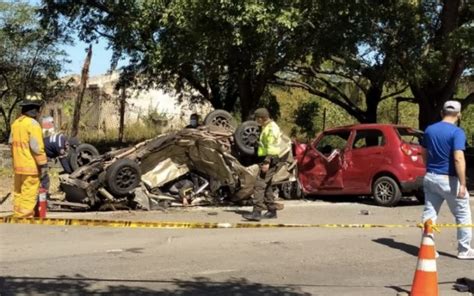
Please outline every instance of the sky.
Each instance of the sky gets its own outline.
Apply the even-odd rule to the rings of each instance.
[[[92,57],[89,72],[89,76],[95,76],[99,75],[104,74],[109,70],[111,57],[112,57],[112,51],[107,48],[107,43],[104,39],[100,39],[98,43],[92,43]],[[75,40],[74,45],[64,46],[60,47],[68,54],[68,59],[71,60],[71,63],[64,66],[65,70],[63,72],[64,75],[75,74],[80,74],[86,55],[86,51],[89,45],[81,41],[76,37]]]
[[[74,36],[74,45],[62,46],[60,48],[64,49],[68,56],[68,60],[72,60],[70,64],[64,65],[63,75],[76,74],[80,74],[86,56],[87,44],[79,40],[78,36]],[[93,52],[89,72],[89,76],[94,76],[104,74],[109,70],[111,57],[112,57],[112,51],[107,48],[107,42],[103,39],[99,39],[99,42],[93,44]],[[26,0],[32,5],[39,6],[42,2],[39,0]],[[119,61],[119,66],[123,65]]]

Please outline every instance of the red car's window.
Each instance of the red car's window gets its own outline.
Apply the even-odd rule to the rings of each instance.
[[[337,132],[333,132],[325,134],[322,137],[318,142],[315,148],[323,154],[329,154],[335,149],[343,150],[346,147],[348,139],[350,135],[350,131],[341,131]]]
[[[423,136],[423,132],[420,131],[415,129],[404,127],[397,127],[396,129],[398,133],[401,140],[406,143],[413,144],[421,145],[422,144]]]
[[[383,132],[379,130],[372,130],[357,130],[356,133],[352,148],[357,149],[369,147],[382,146],[385,144],[385,140]]]

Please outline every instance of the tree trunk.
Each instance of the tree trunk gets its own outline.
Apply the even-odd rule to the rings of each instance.
[[[377,116],[378,104],[380,103],[382,95],[382,89],[381,87],[377,87],[371,86],[368,91],[366,95],[365,93],[366,98],[365,100],[367,105],[365,113],[365,119],[363,123],[377,123]]]
[[[419,123],[419,129],[421,130],[425,130],[427,126],[439,120],[440,120],[440,108],[438,108],[434,105],[435,101],[436,100],[432,99],[431,100],[427,97],[420,97],[422,98],[417,98],[419,102],[419,113],[418,117]]]
[[[92,45],[89,45],[89,49],[82,69],[81,75],[81,79],[79,92],[75,104],[74,113],[73,118],[71,134],[72,137],[76,137],[78,135],[79,127],[80,120],[81,110],[83,99],[87,85],[89,70],[90,63],[92,54]]]
[[[2,142],[7,141],[9,136],[10,130],[10,123],[7,119],[6,113],[5,113],[4,109],[0,106],[0,113],[2,116],[3,120],[5,124],[5,128],[4,133],[2,136]]]
[[[255,109],[258,104],[260,98],[254,98],[252,90],[252,86],[250,78],[248,74],[242,74],[239,78],[238,84],[239,96],[241,108],[241,115],[242,121],[246,121]]]
[[[124,123],[125,117],[126,97],[126,91],[125,87],[122,87],[120,99],[119,113],[120,117],[119,124],[119,128],[118,141],[119,143],[123,143],[124,133]]]

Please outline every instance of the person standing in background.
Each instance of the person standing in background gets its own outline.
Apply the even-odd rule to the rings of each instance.
[[[423,145],[426,149],[423,153],[423,157],[427,170],[424,181],[425,205],[422,218],[424,222],[430,219],[435,222],[442,204],[446,200],[450,210],[454,217],[457,224],[472,224],[469,200],[469,193],[466,187],[466,164],[464,154],[466,139],[464,131],[455,124],[461,119],[461,104],[457,101],[448,101],[443,105],[442,114],[442,121],[438,122],[427,127],[424,134]],[[470,247],[472,236],[472,230],[468,227],[457,228],[458,252],[457,259],[474,259],[474,250]]]
[[[14,174],[13,205],[14,217],[33,217],[41,181],[47,174],[47,157],[45,151],[41,126],[37,120],[39,116],[42,104],[42,100],[24,100],[20,105],[22,108],[20,117],[13,122],[9,141],[12,153]]]
[[[268,219],[277,218],[277,212],[276,205],[274,201],[274,194],[272,186],[272,179],[278,167],[279,161],[281,134],[279,126],[270,118],[269,111],[265,108],[260,108],[255,111],[255,119],[262,129],[259,138],[257,154],[260,160],[260,167],[254,188],[254,194],[253,201],[254,205],[252,213],[242,215],[243,218],[251,221],[260,221],[262,217]],[[262,211],[267,209],[267,212],[262,216]]]

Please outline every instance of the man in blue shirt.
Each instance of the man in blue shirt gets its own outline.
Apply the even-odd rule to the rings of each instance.
[[[61,133],[55,133],[44,138],[45,151],[47,156],[49,160],[56,158],[58,158],[60,163],[63,168],[64,172],[69,174],[73,171],[70,165],[67,157],[69,148],[69,140],[66,136]],[[44,177],[41,182],[42,187],[49,190],[49,186],[50,182],[49,176]]]
[[[423,155],[427,170],[424,181],[425,205],[423,215],[423,221],[432,220],[435,222],[442,204],[445,199],[451,211],[454,216],[457,224],[471,224],[471,212],[469,202],[469,193],[466,187],[466,166],[464,154],[466,139],[464,131],[456,125],[461,116],[461,104],[456,101],[448,101],[443,105],[442,114],[442,121],[438,122],[427,127],[424,134],[423,145],[426,149]],[[458,259],[474,259],[474,250],[470,247],[472,236],[472,232],[471,228],[457,228],[458,250]]]

